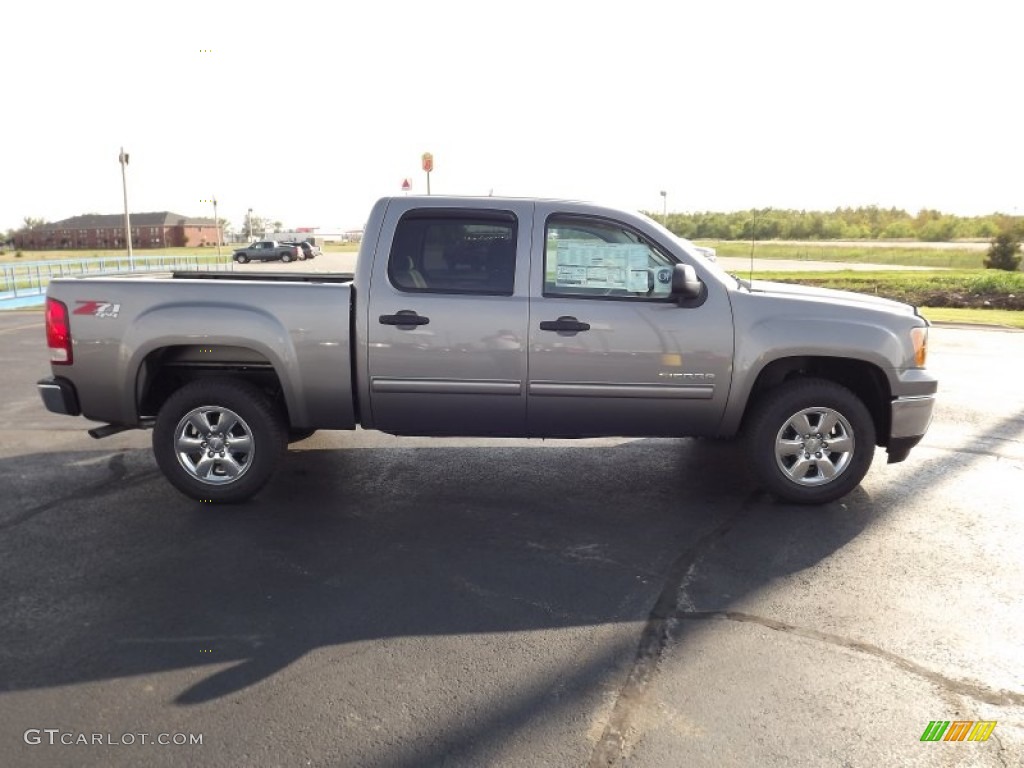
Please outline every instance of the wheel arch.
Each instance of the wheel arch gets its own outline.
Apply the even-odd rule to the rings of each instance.
[[[828,380],[847,388],[863,402],[872,418],[876,435],[876,444],[882,446],[887,445],[890,432],[892,391],[887,377],[882,369],[870,362],[851,358],[820,356],[793,356],[773,360],[761,369],[750,391],[740,424],[741,430],[745,427],[760,399],[767,392],[788,381],[799,378],[818,378]]]
[[[250,347],[228,344],[207,343],[203,344],[169,344],[151,349],[139,363],[135,384],[135,402],[140,421],[147,422],[154,419],[162,406],[172,394],[190,382],[205,378],[222,378],[226,376],[252,383],[280,410],[286,424],[290,425],[295,407],[273,361],[265,353]]]

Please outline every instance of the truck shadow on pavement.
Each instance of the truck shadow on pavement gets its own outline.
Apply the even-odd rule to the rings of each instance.
[[[311,651],[370,643],[370,652],[397,638],[488,635],[626,623],[634,627],[628,640],[608,643],[600,653],[496,700],[422,748],[376,756],[376,764],[420,765],[495,745],[544,708],[564,707],[608,684],[630,686],[657,657],[691,565],[727,536],[744,556],[715,584],[704,584],[703,605],[714,611],[777,578],[816,564],[859,535],[883,509],[861,488],[836,504],[806,508],[778,505],[759,494],[747,474],[739,445],[706,441],[650,439],[608,447],[365,448],[292,451],[273,482],[250,504],[218,507],[196,504],[178,495],[157,475],[147,451],[128,451],[64,480],[49,480],[51,499],[7,510],[0,525],[1,608],[7,620],[0,630],[0,679],[8,692],[216,665],[216,669],[175,696],[178,706],[208,703],[265,683]],[[598,749],[614,749],[615,729],[629,726],[630,712],[617,705]],[[930,462],[930,471],[959,472],[977,458],[959,452]],[[48,467],[89,466],[90,452],[46,455]],[[0,477],[22,477],[38,456],[0,461]],[[636,626],[644,627],[637,651]]]

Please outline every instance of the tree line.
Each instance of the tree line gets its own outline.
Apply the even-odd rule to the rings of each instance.
[[[987,240],[1005,232],[1024,234],[1024,217],[998,213],[975,217],[963,217],[925,208],[913,216],[903,209],[870,207],[838,208],[832,211],[811,211],[768,208],[731,212],[668,213],[666,218],[659,212],[646,211],[647,215],[662,223],[675,234],[690,239],[736,240],[767,239],[793,240],[904,239],[938,242],[966,239]]]

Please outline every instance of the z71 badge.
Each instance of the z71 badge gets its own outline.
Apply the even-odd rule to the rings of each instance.
[[[98,318],[115,318],[119,315],[120,304],[98,301],[77,301],[78,307],[74,310],[73,314],[78,315],[92,315]]]

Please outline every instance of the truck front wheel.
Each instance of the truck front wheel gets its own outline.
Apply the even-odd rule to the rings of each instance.
[[[160,410],[156,420],[153,436],[153,449],[157,463],[168,481],[187,496],[202,501],[233,503],[247,500],[260,490],[270,478],[287,446],[287,434],[279,413],[256,387],[246,381],[223,378],[209,378],[190,382],[171,395]]]
[[[765,394],[756,405],[746,430],[746,439],[751,465],[760,482],[773,494],[784,501],[801,504],[823,504],[843,497],[859,484],[871,465],[875,447],[875,432],[873,420],[863,402],[848,389],[828,380],[818,379],[801,379],[783,383]]]

